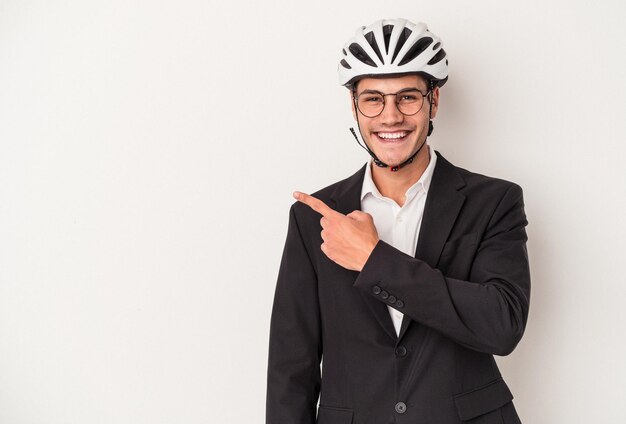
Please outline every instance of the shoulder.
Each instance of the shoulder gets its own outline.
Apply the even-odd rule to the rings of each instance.
[[[459,171],[467,183],[467,191],[487,195],[492,194],[497,197],[501,197],[506,193],[518,193],[521,197],[522,193],[522,189],[520,185],[513,181],[469,171],[465,169],[459,168]]]
[[[503,225],[513,227],[517,226],[522,227],[527,224],[524,208],[523,192],[521,186],[515,182],[505,179],[474,172],[452,164],[445,159],[441,162],[446,170],[443,174],[448,175],[453,175],[458,185],[456,187],[459,193],[464,196],[464,201],[462,214],[470,221],[475,223],[482,228],[495,228],[499,222]]]
[[[461,190],[466,196],[477,197],[487,199],[501,199],[506,194],[516,197],[522,197],[523,189],[518,183],[505,179],[488,175],[482,173],[471,171],[465,168],[453,164],[448,161],[439,153],[438,164],[440,160],[443,166],[451,167],[463,181],[464,185]]]

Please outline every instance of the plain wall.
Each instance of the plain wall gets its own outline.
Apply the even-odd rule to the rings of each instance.
[[[524,188],[532,275],[531,311],[525,337],[512,355],[498,359],[524,423],[624,423],[626,376],[624,239],[626,107],[624,2],[618,1],[333,1],[324,2],[234,1],[0,1],[0,423],[264,423],[269,319],[293,190],[312,192],[355,173],[369,157],[347,131],[352,122],[347,91],[338,85],[336,70],[342,46],[357,27],[381,18],[404,17],[425,23],[442,38],[449,57],[450,79],[441,91],[441,104],[430,143],[458,166],[516,182]]]

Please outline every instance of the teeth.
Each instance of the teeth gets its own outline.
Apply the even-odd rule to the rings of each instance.
[[[380,138],[387,139],[398,139],[403,137],[406,136],[406,132],[397,132],[395,133],[378,133],[378,135]]]

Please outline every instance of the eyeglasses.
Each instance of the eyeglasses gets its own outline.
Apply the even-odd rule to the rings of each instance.
[[[395,102],[399,111],[406,116],[411,116],[417,114],[422,108],[424,99],[430,92],[423,93],[416,88],[407,88],[395,93],[384,94],[380,92],[372,90],[366,90],[354,98],[355,103],[360,113],[367,117],[372,118],[378,116],[383,112],[385,105],[385,96],[396,96]]]

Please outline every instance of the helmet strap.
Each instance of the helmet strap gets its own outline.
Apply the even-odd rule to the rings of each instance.
[[[429,83],[430,87],[429,104],[429,127],[427,136],[431,135],[433,131],[432,114],[433,95],[434,85],[434,81],[430,79]]]

